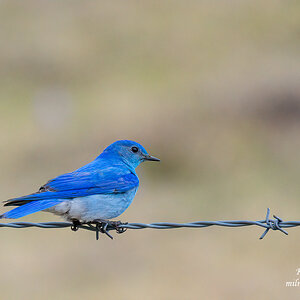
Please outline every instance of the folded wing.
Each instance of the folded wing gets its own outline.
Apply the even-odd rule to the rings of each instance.
[[[134,174],[128,171],[123,173],[119,170],[113,170],[109,169],[104,171],[82,172],[73,172],[62,175],[50,181],[40,188],[39,192],[29,195],[5,201],[5,206],[19,206],[34,201],[54,199],[69,199],[77,197],[82,197],[97,194],[112,194],[123,193],[137,187],[139,183],[138,177]]]

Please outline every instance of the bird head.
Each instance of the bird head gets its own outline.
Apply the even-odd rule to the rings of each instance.
[[[104,150],[103,154],[107,154],[111,155],[116,158],[121,158],[126,164],[135,169],[139,164],[145,161],[159,161],[161,160],[157,158],[149,155],[143,146],[136,142],[128,140],[121,140],[115,142],[109,146]]]

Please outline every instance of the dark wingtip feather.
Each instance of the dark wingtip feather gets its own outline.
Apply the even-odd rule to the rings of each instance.
[[[3,200],[4,206],[20,206],[28,203],[32,201],[35,195],[39,194],[38,193],[34,193],[29,195],[17,198],[9,199],[4,201]]]
[[[4,205],[2,206],[9,206],[11,201],[14,199],[10,199],[8,200],[3,201]]]
[[[20,206],[24,205],[33,201],[34,200],[12,200],[7,202],[3,205],[6,206]]]

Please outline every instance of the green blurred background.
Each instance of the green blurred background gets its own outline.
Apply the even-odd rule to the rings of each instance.
[[[300,174],[300,1],[0,1],[0,136],[0,187],[2,200],[34,192],[49,179],[77,168],[92,160],[109,144],[118,139],[132,139],[142,143],[151,154],[161,158],[161,164],[146,163],[138,168],[141,184],[133,204],[121,217],[121,221],[140,222],[169,221],[180,222],[202,220],[241,219],[255,220],[264,218],[267,207],[285,220],[299,220]],[[252,227],[235,229],[223,228],[163,230],[131,230],[112,241],[105,237],[96,242],[93,234],[82,230],[74,233],[67,229],[48,230],[32,229],[17,230],[1,229],[0,257],[1,267],[0,283],[1,299],[279,299],[299,299],[299,288],[285,288],[285,282],[297,279],[295,269],[300,267],[300,229],[290,229],[288,238],[279,232],[270,232],[262,242],[257,239],[264,230]],[[21,219],[25,221],[52,221],[61,219],[50,214],[40,213]]]

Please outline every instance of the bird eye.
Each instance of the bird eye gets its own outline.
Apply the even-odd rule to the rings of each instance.
[[[138,148],[134,146],[134,147],[131,148],[131,151],[135,153],[137,153],[139,149]]]

